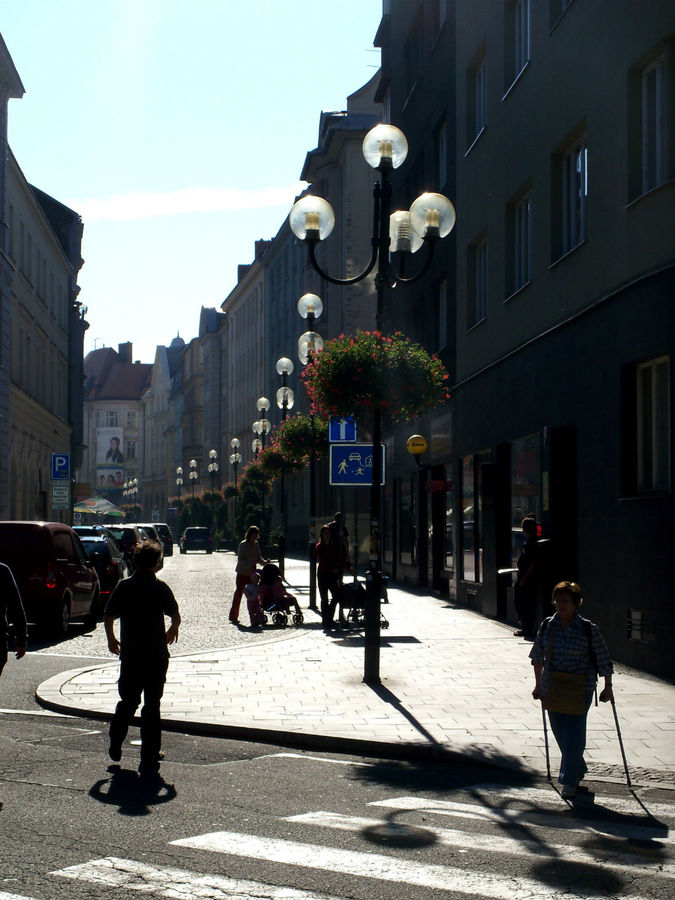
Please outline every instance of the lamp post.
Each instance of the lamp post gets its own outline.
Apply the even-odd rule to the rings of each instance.
[[[180,466],[176,468],[176,484],[178,492],[178,498],[180,501],[181,495],[181,488],[183,484],[183,477],[182,479],[183,472],[183,468]]]
[[[277,373],[282,377],[282,387],[277,390],[276,395],[277,406],[281,409],[281,421],[285,421],[288,409],[292,408],[294,404],[294,391],[286,385],[288,377],[292,373],[294,368],[292,360],[287,357],[280,357],[276,364]],[[279,553],[278,557],[279,567],[282,577],[285,573],[285,552],[286,530],[286,505],[284,472],[282,467],[280,479],[280,519],[281,523],[279,539]]]
[[[241,458],[239,451],[240,442],[238,438],[235,437],[231,439],[230,444],[232,451],[229,457],[229,461],[233,467],[234,473],[234,486],[235,490],[234,503],[234,514],[236,518],[238,507],[237,482],[237,476],[238,468]]]
[[[192,496],[194,499],[195,489],[195,481],[198,479],[199,475],[196,469],[197,463],[195,459],[191,459],[189,462],[190,471],[189,474],[189,478],[191,482]]]
[[[257,411],[261,414],[260,418],[254,421],[252,427],[253,432],[260,437],[253,441],[252,445],[256,459],[257,459],[259,452],[264,451],[266,435],[271,431],[271,422],[267,419],[266,414],[270,407],[270,401],[265,397],[261,395],[256,402]],[[262,518],[261,525],[261,529],[265,529],[265,500],[266,488],[264,476],[262,480],[261,499],[261,512]],[[257,446],[253,446],[256,444],[257,439]]]
[[[208,465],[208,470],[211,480],[211,527],[214,528],[214,504],[215,482],[215,478],[219,470],[219,466],[217,462],[217,452],[215,449],[211,449],[208,453],[210,461]]]
[[[323,340],[320,334],[314,330],[315,319],[319,317],[323,310],[323,304],[321,299],[318,295],[311,293],[306,293],[298,300],[297,309],[300,316],[307,321],[308,330],[301,335],[298,341],[298,355],[300,362],[305,366],[308,362],[311,354],[323,349]],[[315,483],[316,463],[314,432],[314,413],[310,410],[310,419],[312,435],[309,472],[310,486],[310,519],[308,556],[310,573],[309,582],[309,609],[317,609],[316,596],[316,572],[315,565],[316,543],[316,487]]]
[[[335,223],[334,213],[329,203],[322,198],[307,195],[295,203],[288,219],[294,235],[308,244],[310,263],[321,277],[334,284],[351,285],[362,281],[377,267],[375,278],[377,304],[375,318],[376,330],[382,331],[384,289],[415,281],[425,274],[432,262],[436,242],[451,232],[455,222],[455,211],[451,202],[439,193],[424,193],[415,200],[408,211],[391,212],[392,190],[390,179],[391,172],[406,160],[408,145],[404,133],[394,126],[381,124],[371,129],[365,136],[362,149],[366,162],[380,173],[380,180],[375,183],[373,191],[373,220],[371,257],[364,270],[354,277],[333,277],[322,269],[316,257],[316,245],[331,234]],[[379,670],[380,640],[379,605],[382,584],[380,526],[381,439],[381,410],[376,406],[373,418],[373,460],[370,496],[370,529],[369,582],[366,601],[364,683],[380,684]],[[426,244],[426,260],[414,275],[403,275],[408,255],[417,251],[422,245]]]

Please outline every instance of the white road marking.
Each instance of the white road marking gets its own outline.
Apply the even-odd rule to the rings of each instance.
[[[413,796],[408,796],[378,801],[372,801],[368,805],[397,809],[403,811],[417,810],[433,814],[482,820],[502,824],[524,825],[529,824],[586,833],[594,832],[638,840],[657,840],[662,843],[669,844],[675,843],[675,839],[670,835],[668,825],[661,828],[656,825],[630,825],[605,819],[589,819],[582,821],[567,815],[557,814],[551,810],[541,811],[537,809],[518,809],[501,806],[483,807],[476,804],[466,804],[452,801]]]
[[[337,897],[280,886],[271,885],[245,880],[232,879],[226,876],[208,875],[166,866],[152,866],[134,861],[112,857],[108,857],[54,871],[49,874],[102,885],[157,894],[170,898],[199,898],[203,900],[300,900],[340,900]],[[4,900],[4,895],[0,894],[0,900]],[[15,895],[7,895],[9,900]]]
[[[566,863],[576,863],[591,864],[603,869],[612,869],[625,874],[625,867],[643,867],[643,874],[671,878],[675,877],[675,865],[658,861],[645,855],[620,851],[592,853],[574,845],[565,845],[558,842],[551,844],[544,839],[540,840],[525,833],[520,837],[510,838],[492,834],[476,834],[455,829],[433,828],[428,830],[434,834],[440,843],[446,846],[507,854],[511,856],[529,856],[536,855],[541,859],[562,860]],[[286,817],[284,821],[295,822],[358,833],[365,829],[386,825],[382,820],[359,817],[353,817],[331,812],[312,812]]]
[[[37,655],[49,657],[77,659],[102,660],[113,662],[115,661],[114,657],[111,654],[106,656],[94,655],[78,655],[48,651],[28,651],[27,655]]]
[[[423,864],[377,853],[351,851],[338,848],[230,832],[216,832],[195,837],[173,841],[172,844],[253,859],[257,858],[294,866],[333,872],[350,877],[366,878],[402,884],[411,884],[433,889],[491,898],[495,900],[563,900],[588,896],[585,887],[562,892],[559,885],[549,886],[539,881],[518,875],[506,876],[435,864]],[[630,900],[647,900],[631,894]],[[369,894],[364,885],[364,897]]]
[[[34,898],[29,898],[24,895],[19,895],[17,894],[0,891],[0,900],[34,900]]]
[[[273,758],[300,759],[305,760],[309,760],[344,766],[365,767],[374,767],[375,764],[323,757],[287,752],[281,752],[279,753],[262,755],[253,759],[255,760]]]
[[[32,710],[27,710],[3,708],[0,710],[0,714],[8,714],[32,716],[45,717],[76,718],[76,716],[69,714],[40,709]]]

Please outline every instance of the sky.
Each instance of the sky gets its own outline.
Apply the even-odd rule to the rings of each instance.
[[[24,98],[9,100],[8,141],[27,180],[80,214],[84,224],[80,299],[87,308],[86,350],[132,341],[135,360],[153,362],[157,344],[169,344],[178,333],[186,342],[198,334],[200,307],[218,307],[236,284],[237,265],[253,261],[254,241],[275,235],[303,184],[298,180],[307,152],[316,146],[320,111],[346,108],[346,98],[376,74],[381,55],[372,43],[381,18],[381,0],[132,0],[5,0],[0,9],[0,30],[26,91]]]

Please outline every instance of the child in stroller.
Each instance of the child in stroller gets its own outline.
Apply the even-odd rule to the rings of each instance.
[[[260,590],[260,573],[256,570],[251,576],[251,581],[246,585],[244,589],[250,621],[251,627],[258,627],[265,624],[266,618],[261,607]]]
[[[301,609],[297,600],[292,594],[285,589],[279,568],[274,564],[270,563],[263,566],[260,577],[260,600],[264,613],[271,614],[274,625],[286,626],[288,619],[288,614],[292,605],[295,610],[292,617],[293,624],[297,626],[303,623],[304,619]]]

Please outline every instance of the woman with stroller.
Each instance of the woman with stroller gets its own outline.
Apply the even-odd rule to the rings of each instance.
[[[236,577],[236,584],[229,616],[230,624],[238,624],[240,604],[245,587],[249,584],[258,564],[266,564],[270,562],[262,556],[258,542],[260,532],[258,526],[252,525],[246,530],[245,539],[239,545],[237,554]]]
[[[334,624],[334,615],[339,593],[343,569],[342,564],[342,558],[339,545],[333,540],[333,535],[329,525],[324,525],[320,530],[320,539],[316,546],[316,557],[318,562],[317,573],[317,581],[320,597],[322,624],[324,630],[329,630]],[[330,602],[328,597],[329,591],[331,596]]]
[[[612,684],[613,665],[605,640],[595,624],[581,617],[578,611],[583,601],[579,584],[563,580],[554,587],[552,597],[555,614],[541,623],[530,654],[535,676],[535,687],[531,696],[541,700],[548,713],[550,724],[561,753],[561,760],[558,781],[562,787],[561,794],[562,798],[573,798],[587,769],[584,759],[587,717],[598,675],[604,676],[604,687],[599,696],[601,702],[613,701]],[[570,687],[574,697],[569,698]]]

